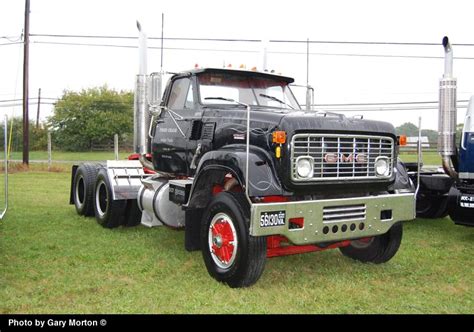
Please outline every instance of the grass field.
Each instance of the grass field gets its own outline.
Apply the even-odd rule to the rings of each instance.
[[[77,152],[52,151],[52,161],[98,161],[111,159],[115,158],[113,151],[99,151]],[[31,151],[29,155],[30,160],[48,160],[48,153],[45,151]],[[11,153],[10,160],[22,160],[22,152],[15,151]],[[119,152],[119,159],[126,159],[130,152]]]
[[[374,265],[358,263],[342,256],[338,250],[269,259],[262,277],[257,284],[248,289],[232,289],[211,279],[208,275],[199,252],[187,253],[183,247],[184,233],[164,228],[147,229],[142,226],[110,230],[104,229],[91,218],[77,216],[74,207],[68,204],[69,174],[65,172],[16,172],[10,176],[11,192],[10,211],[0,225],[0,313],[474,313],[474,229],[455,226],[449,219],[435,220],[417,220],[405,223],[403,243],[399,252],[390,262],[382,265]]]
[[[441,165],[441,161],[440,157],[438,153],[433,151],[428,151],[430,152],[423,152],[422,157],[422,161],[424,165]],[[417,162],[418,157],[417,153],[407,153],[405,152],[400,154],[400,158],[405,162]]]

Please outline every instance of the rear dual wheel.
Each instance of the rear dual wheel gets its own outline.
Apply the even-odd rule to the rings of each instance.
[[[120,226],[123,217],[125,212],[126,202],[125,200],[113,200],[112,188],[107,175],[106,169],[102,169],[98,172],[95,185],[94,196],[94,209],[97,222],[104,227],[109,228],[114,228]]]
[[[113,200],[112,187],[108,178],[106,169],[102,169],[98,172],[95,185],[94,196],[94,209],[97,222],[104,227],[109,228],[114,228],[120,226],[131,227],[140,224],[141,216],[141,212],[138,207],[136,199],[124,200]]]
[[[95,216],[98,223],[107,228],[114,228],[120,226],[137,226],[140,222],[141,216],[141,212],[138,207],[136,200],[118,200],[114,201],[112,195],[112,188],[108,178],[106,169],[102,168],[100,164],[92,163],[83,163],[77,169],[73,180],[72,191],[72,197],[77,213],[84,216]]]
[[[98,165],[93,163],[84,163],[79,166],[76,171],[73,182],[72,195],[73,193],[73,200],[76,210],[79,215],[88,216],[94,216],[94,190],[95,182],[98,170]]]

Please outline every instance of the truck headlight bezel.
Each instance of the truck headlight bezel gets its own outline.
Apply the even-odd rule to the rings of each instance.
[[[313,157],[309,156],[301,156],[297,158],[295,163],[296,167],[296,173],[299,178],[304,179],[309,179],[313,177],[314,171],[314,161]]]
[[[384,156],[380,156],[375,159],[374,166],[375,175],[379,177],[387,177],[389,176],[391,172],[390,165],[390,160],[388,157]]]

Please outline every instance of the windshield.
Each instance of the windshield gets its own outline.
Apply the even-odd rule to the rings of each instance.
[[[232,103],[227,101],[205,98],[214,98],[219,97],[233,100],[253,106],[257,106],[290,109],[300,109],[298,104],[289,87],[287,82],[283,81],[258,77],[248,77],[241,75],[234,75],[230,73],[204,73],[198,76],[201,103],[205,105],[215,104]]]

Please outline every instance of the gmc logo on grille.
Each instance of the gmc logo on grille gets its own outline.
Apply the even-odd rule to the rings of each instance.
[[[339,162],[344,163],[366,163],[368,162],[368,158],[366,154],[362,153],[354,154],[352,153],[347,155],[342,153],[326,153],[324,156],[324,161],[327,163],[335,163]]]

